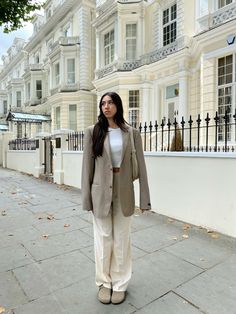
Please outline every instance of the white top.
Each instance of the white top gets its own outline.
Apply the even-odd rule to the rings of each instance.
[[[122,150],[123,143],[122,132],[120,128],[110,128],[109,126],[108,131],[110,132],[108,132],[110,147],[112,163],[112,167],[120,167],[121,162]]]

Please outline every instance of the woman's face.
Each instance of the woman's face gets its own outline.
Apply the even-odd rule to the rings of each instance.
[[[114,103],[111,97],[107,95],[103,97],[102,102],[101,109],[104,115],[107,119],[113,119],[117,111],[116,105]]]

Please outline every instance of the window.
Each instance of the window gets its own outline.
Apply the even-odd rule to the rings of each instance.
[[[6,114],[7,114],[7,100],[4,100],[3,103],[3,113]]]
[[[72,130],[77,131],[77,105],[69,105],[69,128]]]
[[[36,80],[36,95],[37,99],[41,99],[42,97],[42,81],[40,80]]]
[[[74,84],[75,82],[75,59],[68,59],[67,62],[67,84]]]
[[[138,127],[140,120],[140,103],[139,90],[130,90],[129,93],[129,123],[134,127]]]
[[[233,2],[233,0],[218,0],[218,8],[221,8]]]
[[[17,138],[22,138],[22,124],[19,124],[18,122],[17,127]]]
[[[235,108],[235,93],[232,91],[236,89],[235,76],[236,76],[233,70],[235,67],[235,56],[229,55],[218,59],[218,114],[220,119],[219,121],[223,125],[219,125],[218,134],[218,140],[222,142],[225,138],[225,128],[224,121],[225,123],[224,117],[227,111],[228,117],[228,122],[231,123],[232,121],[232,113]],[[228,136],[227,140],[231,140],[231,136],[232,126],[228,124],[228,128],[227,132]]]
[[[104,37],[104,64],[107,65],[114,61],[114,30],[111,30],[111,31],[105,34]]]
[[[29,101],[31,96],[30,89],[30,81],[27,85],[27,98]]]
[[[163,46],[165,46],[175,41],[176,37],[177,29],[177,5],[175,4],[163,11]]]
[[[55,66],[55,86],[59,85],[60,81],[60,67],[59,63],[56,63]]]
[[[56,129],[60,129],[61,125],[60,116],[60,107],[56,107],[55,114],[55,125]]]
[[[64,28],[63,33],[64,36],[67,37],[72,36],[71,33],[72,35],[71,29],[71,25],[68,25],[68,26]]]
[[[36,132],[38,133],[42,132],[42,124],[40,123],[39,122],[36,126]]]
[[[38,64],[39,64],[40,58],[39,60],[39,55],[38,53],[35,57],[35,63]]]
[[[17,91],[16,94],[16,103],[17,107],[21,107],[21,91]]]
[[[136,58],[136,51],[137,33],[137,25],[135,24],[127,24],[126,27],[126,60],[135,60]]]

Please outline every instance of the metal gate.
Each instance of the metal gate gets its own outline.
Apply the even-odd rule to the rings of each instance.
[[[43,162],[44,168],[44,174],[47,175],[52,175],[53,173],[53,148],[52,141],[51,137],[46,137],[42,140],[44,140],[44,164]]]

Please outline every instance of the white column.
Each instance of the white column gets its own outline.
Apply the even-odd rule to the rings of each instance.
[[[156,119],[158,124],[162,117],[160,116],[161,114],[161,94],[160,87],[159,85],[155,85],[153,98],[152,111],[152,117],[153,121],[156,121]]]
[[[188,77],[187,73],[183,73],[179,78],[179,104],[178,117],[180,122],[182,118],[182,115],[185,119],[187,118],[187,114],[188,94]]]
[[[60,59],[60,85],[63,86],[65,85],[67,81],[65,67],[66,67],[65,62],[65,57],[63,52],[61,52]]]
[[[141,121],[142,123],[146,122],[148,124],[151,119],[150,113],[151,109],[151,83],[146,82],[142,85],[141,92],[141,99],[140,103],[142,112],[142,117]]]
[[[96,69],[98,70],[101,66],[100,52],[101,42],[101,37],[100,33],[96,31]]]

